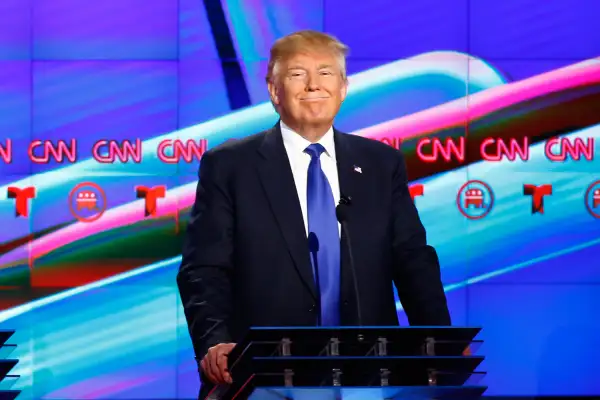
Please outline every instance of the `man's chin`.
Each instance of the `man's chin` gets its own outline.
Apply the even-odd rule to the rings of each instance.
[[[314,114],[310,115],[307,115],[302,118],[304,124],[308,125],[317,126],[323,125],[326,124],[331,124],[333,120],[333,116],[326,114]]]

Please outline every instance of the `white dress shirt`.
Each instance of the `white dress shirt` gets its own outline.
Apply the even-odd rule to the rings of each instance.
[[[306,234],[308,235],[307,189],[308,169],[311,160],[311,156],[303,151],[312,143],[292,130],[281,121],[280,122],[281,131],[284,144],[290,164],[298,195],[302,212]],[[333,129],[331,127],[322,138],[317,142],[323,146],[325,150],[320,157],[321,167],[331,187],[336,207],[340,200],[340,191],[335,150],[334,135]],[[338,232],[341,232],[341,227],[338,222]]]

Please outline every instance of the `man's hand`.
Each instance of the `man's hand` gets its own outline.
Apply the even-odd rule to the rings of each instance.
[[[222,343],[210,348],[204,357],[201,362],[201,368],[204,373],[210,380],[212,382],[216,384],[228,384],[232,383],[232,379],[228,369],[228,356],[235,345],[235,343]]]

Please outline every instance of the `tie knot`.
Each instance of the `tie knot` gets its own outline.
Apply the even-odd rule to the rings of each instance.
[[[310,145],[303,151],[306,153],[310,155],[312,159],[319,158],[320,156],[325,150],[324,146],[318,143],[314,143]]]

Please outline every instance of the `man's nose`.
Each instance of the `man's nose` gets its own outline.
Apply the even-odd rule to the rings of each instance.
[[[320,85],[319,84],[319,79],[318,74],[309,73],[307,76],[306,86],[306,90],[310,91],[314,91],[319,89]]]

